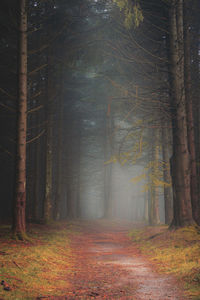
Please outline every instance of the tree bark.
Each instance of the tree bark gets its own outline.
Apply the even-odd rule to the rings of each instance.
[[[77,214],[80,213],[80,182],[79,178],[80,174],[80,132],[79,128],[80,128],[79,116],[74,115],[71,119],[69,115],[68,117],[68,122],[69,134],[68,138],[67,157],[67,162],[66,166],[68,171],[67,178],[67,216],[70,220],[71,219],[77,218]]]
[[[58,130],[58,141],[57,156],[58,154],[57,163],[57,182],[55,200],[55,209],[54,216],[55,220],[59,220],[61,216],[61,211],[60,213],[61,205],[61,200],[62,180],[62,162],[63,142],[63,130],[62,132],[63,124],[63,92],[62,94],[63,86],[63,78],[62,80],[63,73],[61,69],[60,83],[61,82],[60,98],[59,105],[59,111]]]
[[[47,86],[46,97],[47,97],[46,102],[47,117],[46,128],[46,178],[45,189],[44,210],[44,221],[45,223],[49,223],[51,221],[52,217],[52,140],[53,136],[52,129],[52,105],[50,97],[50,75],[51,77],[50,70],[50,61],[48,56],[47,82]]]
[[[188,141],[188,146],[190,154],[191,162],[191,186],[190,184],[191,191],[192,211],[194,220],[200,225],[200,205],[198,197],[198,192],[197,169],[196,161],[195,138],[194,126],[193,109],[193,101],[192,97],[191,78],[191,66],[190,43],[190,37],[189,28],[190,24],[188,11],[191,3],[187,0],[185,3],[185,18],[186,16],[185,25],[185,36],[184,40],[185,60],[185,87],[186,103],[187,119]]]
[[[16,237],[22,239],[24,238],[26,231],[26,222],[25,218],[26,202],[26,145],[27,123],[27,21],[26,0],[20,0],[20,6],[19,13],[20,17],[19,28],[19,67],[18,71],[19,81],[19,96],[18,109],[17,132],[17,146],[16,169],[16,186],[15,193],[14,210],[13,227],[13,231]]]
[[[150,213],[150,217],[149,219],[150,225],[156,225],[160,224],[159,207],[159,188],[155,181],[158,177],[159,167],[159,133],[158,129],[154,129],[153,135],[152,154],[152,162],[153,164],[151,178],[151,194]]]
[[[144,199],[144,220],[147,225],[149,221],[149,203],[148,192],[145,192]]]
[[[112,167],[112,163],[111,163],[104,165],[104,212],[104,216],[105,218],[109,218],[113,217],[113,211],[111,195],[111,185]],[[111,117],[112,119],[111,112],[111,104],[109,101],[108,106],[105,128],[105,143],[104,154],[105,162],[109,160],[111,158],[112,154],[112,129],[111,131],[112,122]]]
[[[34,156],[35,154],[35,168],[34,189],[33,193],[34,197],[34,205],[32,215],[33,213],[33,220],[37,222],[38,220],[39,222],[39,204],[41,189],[40,191],[41,173],[41,139],[37,139],[39,140],[36,140],[35,151]],[[36,124],[39,126],[41,122],[40,112],[38,112],[36,119]]]
[[[163,176],[164,182],[169,183],[171,182],[170,168],[170,164],[169,145],[169,130],[166,126],[166,124],[164,124],[162,130],[162,149],[163,161],[164,165]],[[164,185],[164,196],[165,216],[165,224],[166,224],[170,225],[173,216],[172,203],[172,191],[170,186]]]
[[[184,61],[183,28],[183,0],[171,0],[170,19],[170,35],[171,65],[172,87],[172,117],[173,151],[171,162],[172,169],[171,169],[174,200],[173,211],[173,219],[171,227],[180,227],[195,224],[192,215],[191,197],[190,188],[190,157],[188,147],[187,125],[186,104],[184,80]]]
[[[192,47],[191,49],[192,53],[192,73],[191,71],[192,77],[192,95],[194,119],[195,139],[195,145],[196,159],[198,163],[197,166],[197,179],[198,193],[199,203],[200,201],[200,163],[199,165],[200,159],[200,78],[199,59],[200,55],[199,54],[199,33],[200,29],[199,16],[200,3],[199,0],[193,0],[192,21],[193,21],[191,41]]]

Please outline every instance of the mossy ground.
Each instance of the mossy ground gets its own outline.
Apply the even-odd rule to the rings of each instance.
[[[173,274],[184,282],[185,289],[189,299],[200,299],[200,232],[199,228],[193,227],[187,227],[171,231],[168,230],[167,226],[161,226],[157,227],[149,227],[133,230],[129,234],[132,240],[137,243],[143,254],[147,255],[149,259],[155,262],[159,271],[170,274]]]
[[[0,280],[4,280],[12,290],[6,292],[3,285],[0,285],[0,299],[9,300],[35,299],[39,297],[75,295],[74,293],[78,295],[86,288],[90,296],[90,291],[87,279],[85,275],[87,273],[88,278],[88,265],[85,269],[85,257],[82,257],[83,264],[80,264],[80,255],[84,254],[80,251],[74,251],[74,246],[73,242],[79,237],[77,247],[81,246],[88,248],[90,244],[91,235],[88,236],[86,246],[81,244],[86,235],[80,234],[80,230],[85,223],[73,222],[75,223],[64,222],[62,223],[54,223],[47,226],[43,225],[33,225],[29,226],[28,235],[31,241],[17,241],[12,238],[9,226],[0,226]],[[174,275],[184,282],[186,290],[188,294],[188,299],[200,299],[200,232],[198,228],[192,227],[184,228],[174,231],[169,231],[166,226],[152,227],[140,227],[130,232],[130,237],[147,257],[154,262],[157,269],[162,272]],[[90,278],[98,275],[102,278],[98,285],[101,286],[105,270],[105,265],[102,273],[94,271],[97,267],[95,264],[95,269],[91,271]],[[111,224],[114,230],[117,224]],[[113,279],[109,277],[108,281]]]
[[[1,284],[0,289],[0,299],[21,299],[35,299],[36,297],[52,295],[56,296],[65,295],[70,285],[69,281],[67,280],[73,268],[74,260],[73,254],[70,245],[70,239],[69,237],[71,233],[70,227],[72,225],[65,223],[55,223],[47,226],[41,225],[31,225],[28,231],[28,235],[31,240],[26,242],[13,240],[11,235],[9,226],[0,226],[0,281],[4,280],[12,290],[6,292]]]

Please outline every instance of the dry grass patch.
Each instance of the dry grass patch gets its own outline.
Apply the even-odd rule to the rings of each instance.
[[[140,229],[132,230],[130,234],[131,239],[138,244],[143,254],[147,255],[152,261],[156,262],[156,265],[159,271],[170,274],[173,274],[185,283],[185,288],[188,296],[194,299],[200,299],[200,230],[196,227],[187,227],[172,231],[168,230],[167,226],[161,226],[157,227],[148,227]]]
[[[14,241],[9,234],[9,227],[1,226],[0,231],[0,281],[4,280],[12,290],[6,292],[1,285],[0,287],[0,298],[7,299],[35,299],[35,297],[52,295],[56,296],[65,295],[68,289],[70,284],[67,279],[72,271],[74,263],[74,258],[70,246],[70,238],[69,240],[70,230],[68,224],[63,223],[61,224],[53,224],[48,226],[38,225],[31,226],[29,236],[33,242]]]

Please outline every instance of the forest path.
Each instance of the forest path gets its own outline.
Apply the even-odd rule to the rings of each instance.
[[[181,300],[185,299],[176,281],[170,276],[157,273],[154,266],[141,255],[136,247],[130,240],[128,236],[128,231],[132,228],[131,224],[126,224],[120,225],[116,223],[94,222],[82,222],[80,226],[80,234],[73,235],[71,245],[78,260],[70,281],[74,289],[67,294],[67,299],[118,299],[149,300],[173,300],[177,299]]]

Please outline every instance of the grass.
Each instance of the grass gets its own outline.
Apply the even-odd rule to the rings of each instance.
[[[173,274],[183,282],[185,287],[186,293],[190,299],[200,300],[200,230],[195,227],[187,227],[175,230],[176,231],[169,231],[166,226],[160,226],[158,227],[149,227],[133,230],[129,234],[131,239],[137,243],[143,254],[147,255],[149,259],[155,262],[159,271],[170,274]]]
[[[55,224],[55,223],[48,226],[40,225],[32,225],[29,230],[29,236],[32,242],[14,241],[9,234],[10,230],[9,226],[0,226],[0,281],[4,280],[12,290],[6,292],[1,285],[0,288],[0,299],[21,299],[34,299],[38,297],[51,295],[56,296],[66,295],[67,289],[71,286],[67,279],[72,271],[74,262],[74,258],[70,246],[70,240],[69,235],[72,233],[67,223]]]

